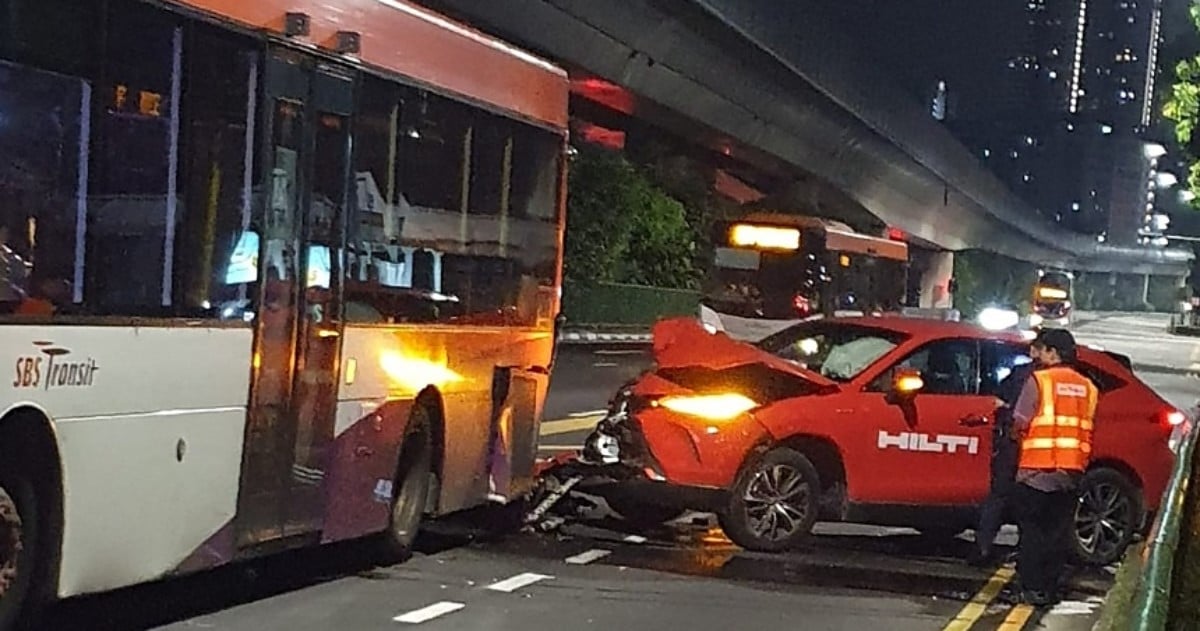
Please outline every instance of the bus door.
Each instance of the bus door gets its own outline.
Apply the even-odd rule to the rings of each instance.
[[[262,246],[259,269],[264,293],[257,326],[252,390],[239,500],[239,546],[248,547],[274,540],[316,534],[322,526],[324,482],[333,441],[342,328],[341,297],[341,254],[349,178],[350,128],[356,76],[349,71],[282,48],[268,53],[264,67],[263,121],[264,125]]]

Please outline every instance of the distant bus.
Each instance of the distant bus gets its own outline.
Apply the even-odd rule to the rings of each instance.
[[[715,255],[713,269],[704,287],[703,305],[728,321],[754,327],[761,325],[765,331],[779,328],[788,322],[812,317],[900,311],[906,296],[909,247],[903,242],[861,234],[840,223],[808,217],[768,213],[755,213],[733,221],[720,222],[714,229]]]
[[[1073,298],[1074,274],[1059,270],[1040,270],[1038,279],[1033,287],[1032,312],[1030,316],[1030,325],[1036,327],[1069,327],[1073,308]]]
[[[316,0],[97,0],[8,0],[0,26],[0,340],[10,371],[0,403],[0,629],[9,630],[20,613],[51,599],[107,590],[282,550],[380,533],[392,554],[405,555],[423,518],[509,498],[531,489],[540,415],[549,377],[560,291],[569,84],[562,69],[403,0],[349,3],[340,9]]]

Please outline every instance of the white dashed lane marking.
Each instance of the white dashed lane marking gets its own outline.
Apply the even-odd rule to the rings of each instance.
[[[551,576],[534,573],[522,573],[501,581],[495,582],[487,587],[488,590],[506,593],[511,593],[518,590],[538,582],[555,578]]]
[[[566,558],[565,563],[573,565],[585,565],[594,562],[611,554],[611,550],[601,549],[593,549],[580,554]]]
[[[420,624],[459,610],[463,609],[466,605],[462,603],[443,601],[417,610],[411,611],[395,617],[393,621],[408,624]]]

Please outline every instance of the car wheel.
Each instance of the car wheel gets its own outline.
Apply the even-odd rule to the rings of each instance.
[[[419,405],[413,410],[401,447],[388,529],[383,533],[384,554],[398,562],[411,558],[413,548],[426,507],[426,500],[431,484],[433,457],[432,430],[432,419],[429,411],[424,405]]]
[[[8,631],[17,627],[19,620],[29,611],[35,586],[34,577],[38,564],[40,527],[36,492],[34,483],[19,465],[6,456],[0,462],[0,630]]]
[[[618,492],[611,493],[604,498],[609,507],[625,521],[637,529],[648,529],[658,527],[681,516],[684,512],[680,507],[667,504],[656,504],[634,497],[630,493]]]
[[[1080,491],[1080,497],[1076,506],[1071,551],[1075,561],[1090,565],[1108,565],[1120,559],[1136,534],[1143,520],[1144,507],[1141,492],[1126,476],[1112,469],[1095,469],[1085,474]]]
[[[726,534],[734,543],[748,550],[771,552],[783,551],[796,545],[810,534],[818,515],[819,478],[815,467],[807,457],[792,449],[778,448],[750,461],[741,471],[731,491],[728,506],[719,515],[721,525]]]

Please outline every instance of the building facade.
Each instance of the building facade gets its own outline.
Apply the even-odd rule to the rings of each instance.
[[[1144,146],[1158,110],[1156,99],[1162,31],[1162,0],[1035,0],[969,3],[953,0],[912,0],[901,3],[845,0],[830,8],[861,41],[864,52],[885,64],[914,97],[930,104],[931,113],[978,156],[996,175],[1046,219],[1114,243],[1132,244],[1145,238],[1138,232],[1151,223],[1153,164]]]

